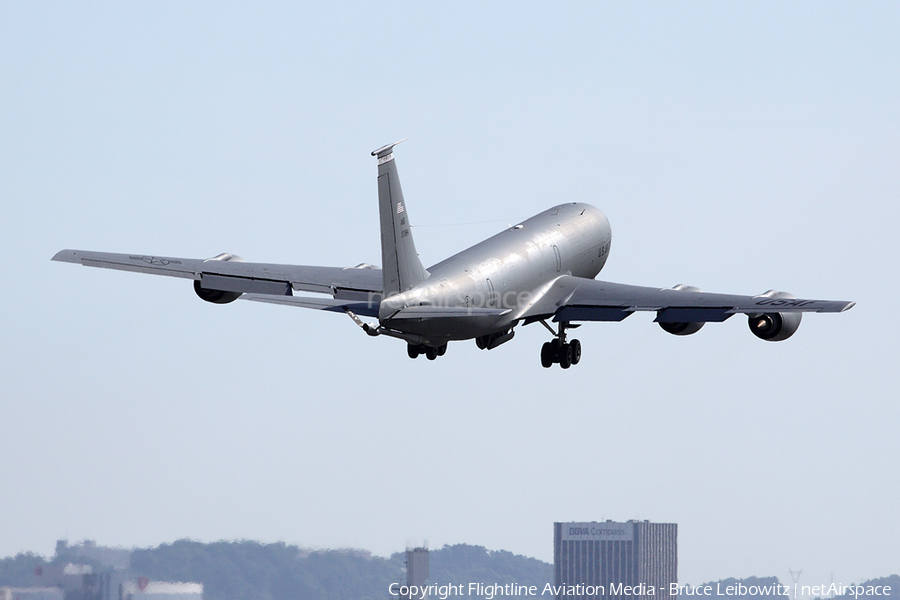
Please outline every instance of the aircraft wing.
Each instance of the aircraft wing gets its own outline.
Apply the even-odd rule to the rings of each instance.
[[[720,322],[737,313],[751,314],[801,312],[842,312],[852,307],[855,302],[800,299],[776,296],[774,291],[756,296],[746,296],[703,292],[690,288],[656,288],[621,284],[563,275],[537,295],[521,316],[528,323],[553,316],[553,321],[620,321],[637,311],[657,311],[656,321],[674,323]]]
[[[291,290],[298,290],[331,294],[337,298],[364,298],[372,293],[380,296],[382,285],[382,270],[367,266],[349,268],[271,264],[246,262],[231,255],[221,255],[207,260],[152,256],[137,254],[120,254],[66,249],[57,253],[52,260],[96,267],[185,278],[200,281],[203,288],[233,292],[268,294],[291,296]]]

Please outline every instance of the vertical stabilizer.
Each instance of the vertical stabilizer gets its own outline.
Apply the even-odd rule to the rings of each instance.
[[[410,228],[409,215],[404,201],[392,149],[399,141],[374,151],[372,155],[378,158],[378,187],[382,256],[383,290],[385,297],[411,289],[425,280],[428,274],[422,265],[417,254]]]

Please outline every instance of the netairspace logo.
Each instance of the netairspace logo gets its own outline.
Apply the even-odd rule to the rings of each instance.
[[[774,595],[820,597],[849,595],[856,599],[867,596],[887,596],[891,594],[891,586],[870,586],[833,584],[819,585],[787,586],[776,584],[766,586],[737,584],[724,586],[721,584],[701,586],[680,586],[676,583],[671,583],[669,587],[669,595],[692,596],[770,596]]]

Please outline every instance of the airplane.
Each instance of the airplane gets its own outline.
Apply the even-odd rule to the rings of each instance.
[[[253,263],[227,252],[204,260],[62,249],[51,260],[88,266],[192,279],[195,294],[209,303],[224,304],[239,299],[345,313],[370,336],[387,336],[406,341],[409,358],[425,355],[431,361],[444,354],[450,341],[474,339],[479,349],[492,350],[514,338],[516,326],[541,323],[553,336],[540,347],[541,365],[548,368],[557,363],[563,370],[579,363],[583,352],[580,340],[568,338],[568,331],[592,321],[619,322],[636,312],[656,313],[655,321],[668,333],[680,336],[695,334],[708,322],[722,322],[736,314],[746,314],[752,334],[766,341],[783,341],[795,334],[804,312],[844,312],[856,302],[799,299],[788,293],[771,290],[755,296],[708,293],[688,285],[660,288],[618,284],[595,279],[609,258],[612,231],[606,215],[591,205],[574,202],[552,207],[426,269],[417,254],[393,152],[399,141],[375,150],[381,241],[382,269],[366,263],[347,268]],[[294,291],[317,293],[321,296],[293,295]],[[377,319],[369,324],[363,317]]]

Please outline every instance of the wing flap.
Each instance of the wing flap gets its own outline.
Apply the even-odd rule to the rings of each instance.
[[[377,317],[380,302],[376,300],[371,302],[351,301],[324,297],[280,296],[265,294],[245,294],[241,299],[265,303],[299,307],[334,312],[345,312],[349,310],[357,314],[369,317]]]
[[[563,306],[554,314],[554,321],[590,321],[619,322],[631,315],[635,311],[620,307],[590,306]]]
[[[685,323],[708,322],[723,322],[736,313],[728,309],[720,307],[716,308],[698,307],[668,307],[659,311],[655,322],[668,323]]]
[[[290,296],[292,287],[290,283],[282,281],[277,281],[231,276],[224,276],[207,273],[202,273],[200,281],[202,288],[225,291],[247,293],[269,294],[285,296]]]

